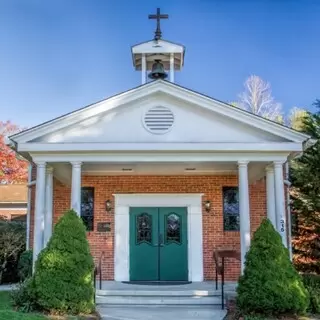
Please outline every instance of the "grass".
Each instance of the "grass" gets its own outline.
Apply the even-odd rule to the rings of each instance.
[[[30,313],[25,313],[14,311],[11,303],[10,292],[6,291],[2,291],[4,292],[0,292],[0,320],[41,320],[48,319],[48,317],[41,315]]]
[[[12,305],[11,302],[10,292],[8,291],[4,291],[0,292],[0,320],[52,320],[50,319],[59,320],[78,320],[87,319],[87,317],[76,316],[58,317],[52,317],[34,313],[27,313],[19,312],[14,310]]]

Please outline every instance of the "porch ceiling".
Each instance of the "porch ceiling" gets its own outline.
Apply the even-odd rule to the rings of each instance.
[[[81,169],[83,175],[101,176],[110,175],[192,175],[237,175],[238,171],[237,164],[236,162],[190,162],[168,163],[117,163],[96,163],[84,162]],[[54,174],[57,179],[68,184],[71,182],[71,165],[66,163],[49,163],[54,169]],[[265,175],[265,169],[269,162],[252,162],[248,164],[249,181],[252,182],[259,179]]]

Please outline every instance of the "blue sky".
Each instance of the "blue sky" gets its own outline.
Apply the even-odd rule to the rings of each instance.
[[[133,70],[130,52],[131,45],[151,39],[155,28],[155,22],[147,19],[147,15],[160,7],[162,12],[169,14],[169,19],[162,22],[163,38],[186,45],[185,68],[176,76],[176,83],[225,101],[234,101],[242,90],[244,80],[253,73],[271,83],[274,97],[282,104],[285,111],[294,106],[310,108],[313,101],[320,96],[320,18],[320,1],[302,0],[123,0],[0,0],[0,120],[10,120],[22,126],[32,126],[141,84],[140,74]]]

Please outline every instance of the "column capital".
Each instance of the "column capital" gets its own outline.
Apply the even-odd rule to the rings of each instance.
[[[52,168],[54,167],[48,166],[46,168],[46,174],[52,174],[54,169]]]
[[[278,167],[282,167],[285,162],[284,160],[276,160],[278,161],[273,161],[273,165],[275,168]]]
[[[82,164],[82,162],[80,161],[74,161],[70,162],[72,166],[73,167],[80,168]]]
[[[274,168],[273,165],[270,164],[266,166],[265,171],[268,172],[274,172]]]
[[[33,162],[36,164],[37,168],[45,168],[46,166],[46,162],[44,161],[36,161],[38,162]]]
[[[239,160],[238,163],[238,167],[247,167],[247,166],[249,163],[249,161],[245,160]]]

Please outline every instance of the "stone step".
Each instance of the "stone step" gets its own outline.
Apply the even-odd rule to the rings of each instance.
[[[97,309],[103,320],[161,320],[166,319],[170,320],[174,319],[189,320],[197,320],[195,319],[204,320],[220,320],[224,318],[226,314],[226,310],[221,310],[221,306],[192,305],[187,307],[183,305],[160,305],[148,306],[136,305],[122,306],[124,305],[116,306],[110,305],[104,306],[98,305]]]
[[[127,290],[119,289],[113,289],[109,290],[96,290],[96,295],[99,296],[136,296],[147,297],[151,296],[164,297],[168,296],[170,297],[175,296],[192,297],[197,296],[195,297],[217,296],[221,296],[221,290],[185,290],[155,289],[143,289],[135,290],[125,289]]]
[[[116,295],[96,295],[96,304],[99,305],[162,305],[221,305],[221,296],[186,296],[166,295],[168,296],[160,295],[162,296],[146,295],[143,296],[139,295],[135,295],[131,296],[123,295],[118,296]]]

